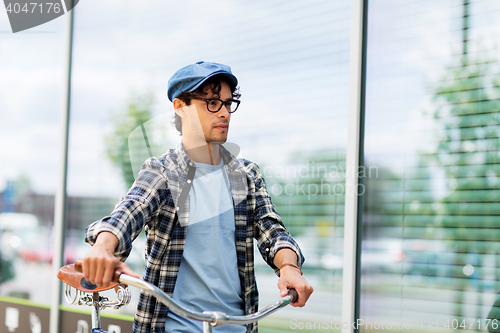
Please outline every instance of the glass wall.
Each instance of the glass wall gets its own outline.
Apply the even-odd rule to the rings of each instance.
[[[10,302],[27,301],[23,304],[38,304],[45,306],[50,303],[52,274],[50,264],[53,253],[51,238],[54,212],[54,198],[58,176],[59,153],[61,146],[59,133],[62,98],[62,71],[64,55],[63,40],[64,20],[60,18],[30,30],[13,35],[6,11],[0,11],[0,194],[0,303],[5,304]],[[3,321],[1,330],[6,329]],[[2,316],[5,311],[2,306]]]
[[[498,44],[500,40],[499,26],[500,2],[492,0],[402,1],[374,0],[369,2],[364,153],[365,165],[377,167],[378,173],[365,178],[366,194],[363,199],[360,318],[366,321],[362,331],[373,331],[383,325],[396,325],[401,330],[430,330],[437,327],[482,330],[491,329],[495,324],[486,320],[499,291],[499,251],[498,238],[499,190],[500,80]]]
[[[168,78],[179,68],[201,60],[228,63],[239,80],[242,104],[231,120],[229,142],[238,146],[240,156],[259,164],[276,207],[306,256],[304,274],[316,290],[305,308],[288,307],[261,322],[261,332],[339,331],[333,324],[341,322],[345,169],[348,106],[350,3],[342,0],[284,1],[151,1],[147,3],[87,0],[75,7],[66,223],[65,262],[73,262],[91,249],[84,241],[84,230],[90,223],[108,214],[127,190],[147,156],[160,156],[182,139],[171,124],[173,109],[165,95]],[[500,2],[496,0],[369,0],[368,4],[366,95],[363,144],[364,163],[358,175],[362,181],[361,252],[359,314],[362,331],[383,330],[475,329],[484,331],[494,328],[491,311],[500,290],[498,231],[500,180],[500,72],[498,47],[500,40]],[[46,308],[51,294],[52,229],[60,147],[60,113],[62,101],[63,18],[12,35],[6,14],[0,20],[0,135],[3,139],[0,148],[0,303],[24,298]],[[277,277],[256,252],[256,272],[263,306],[278,298]],[[136,272],[142,272],[145,241],[139,238],[128,262]],[[108,309],[104,313],[134,314],[136,303],[117,311]],[[138,290],[134,290],[133,303],[137,302]]]
[[[221,1],[201,2],[197,1],[132,3],[92,1],[81,2],[75,9],[70,138],[68,177],[68,231],[66,248],[80,258],[90,247],[82,242],[84,229],[93,221],[108,214],[116,203],[126,192],[138,170],[149,154],[140,138],[135,141],[134,130],[144,123],[153,155],[158,157],[182,139],[172,125],[173,107],[166,97],[167,80],[177,69],[200,60],[220,62],[230,65],[239,80],[242,104],[231,120],[231,128],[228,141],[239,146],[241,156],[258,163],[268,183],[269,190],[285,224],[301,245],[306,256],[305,275],[316,290],[305,309],[286,309],[261,324],[261,332],[294,330],[312,320],[340,321],[343,233],[345,157],[347,116],[350,4],[343,1],[307,1],[274,2],[256,1],[234,2]],[[276,275],[257,255],[256,269],[261,296],[260,305],[267,305],[279,296]],[[130,261],[137,273],[142,271],[144,240],[139,239]],[[125,308],[125,313],[134,314],[134,304]]]

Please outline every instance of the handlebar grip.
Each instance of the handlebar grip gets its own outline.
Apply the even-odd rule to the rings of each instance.
[[[287,295],[291,296],[292,299],[292,303],[296,302],[298,299],[298,294],[296,290],[292,288],[288,290],[288,294]]]
[[[75,270],[79,272],[83,272],[83,260],[77,260],[75,263]],[[115,271],[115,272],[112,278],[112,282],[116,283],[120,283],[119,281],[120,275],[123,273],[119,272]]]
[[[83,260],[77,260],[75,263],[75,270],[79,272],[83,272]]]

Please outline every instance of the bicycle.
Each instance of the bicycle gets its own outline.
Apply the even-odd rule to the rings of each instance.
[[[66,265],[60,269],[57,277],[66,284],[65,289],[65,295],[67,300],[70,304],[87,305],[92,306],[92,333],[107,332],[101,329],[100,310],[109,307],[113,307],[117,309],[130,303],[131,293],[127,286],[131,285],[141,289],[151,295],[164,304],[171,310],[182,316],[203,322],[203,333],[211,333],[213,327],[229,324],[243,325],[255,322],[296,301],[298,297],[297,293],[294,289],[290,289],[287,295],[274,303],[255,313],[247,315],[237,316],[231,316],[222,312],[212,311],[205,311],[202,313],[192,311],[179,304],[157,287],[147,282],[125,274],[115,273],[112,280],[113,281],[108,287],[98,287],[85,279],[82,272],[82,261],[78,261],[74,264]],[[114,288],[118,297],[116,301],[111,301],[107,298],[99,295],[100,292],[106,291]],[[71,288],[78,290],[72,296]]]

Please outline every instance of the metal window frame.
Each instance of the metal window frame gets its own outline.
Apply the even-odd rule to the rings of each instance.
[[[64,254],[64,240],[66,220],[66,199],[69,137],[70,98],[71,96],[71,78],[72,56],[74,9],[74,6],[71,11],[65,15],[65,25],[64,48],[65,52],[63,73],[63,93],[60,124],[61,146],[59,160],[59,176],[55,199],[53,235],[54,243],[52,266],[52,296],[50,306],[50,314],[49,333],[58,333],[60,328],[60,311],[62,288],[62,284],[56,277],[59,270],[63,264]]]
[[[351,11],[349,79],[348,135],[346,158],[346,182],[344,228],[344,256],[342,298],[342,333],[351,333],[358,332],[358,328],[354,325],[359,317],[360,281],[359,269],[361,250],[361,234],[362,196],[358,195],[359,188],[364,184],[358,175],[359,167],[363,166],[363,146],[365,99],[366,56],[367,14],[368,0],[351,0]]]

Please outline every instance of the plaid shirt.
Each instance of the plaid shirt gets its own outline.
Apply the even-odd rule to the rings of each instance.
[[[131,250],[133,241],[144,227],[147,236],[146,253],[146,266],[143,279],[157,286],[172,297],[182,257],[189,215],[189,195],[183,207],[176,209],[181,191],[189,183],[187,177],[188,169],[194,167],[184,150],[181,142],[160,158],[150,158],[144,164],[129,192],[116,206],[110,215],[91,224],[86,231],[86,241],[93,245],[99,233],[105,231],[113,233],[120,241],[114,254],[121,260],[126,260]],[[256,164],[246,160],[236,158],[222,147],[221,153],[227,172],[233,199],[235,220],[235,238],[238,268],[245,306],[245,314],[256,313],[258,306],[258,292],[254,272],[254,248],[253,237],[257,240],[258,249],[266,262],[279,274],[278,268],[273,264],[274,256],[280,249],[289,248],[296,251],[300,267],[304,260],[298,245],[292,238],[284,226],[267,191],[265,182]],[[168,308],[151,296],[141,292],[132,332],[145,332],[164,333]],[[257,332],[257,324],[249,324],[246,332]]]

